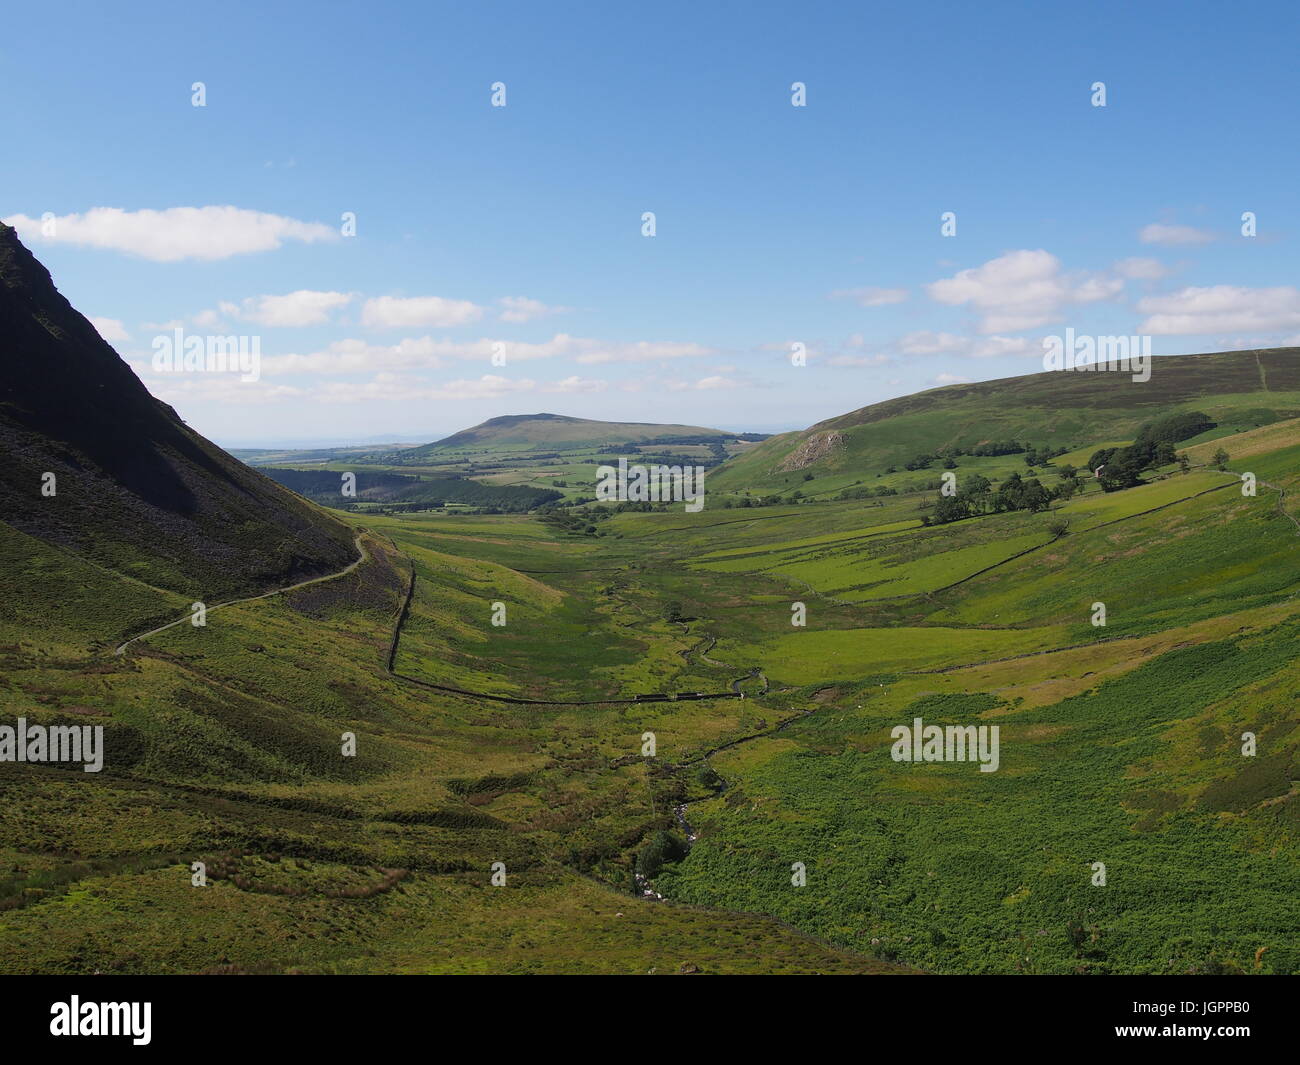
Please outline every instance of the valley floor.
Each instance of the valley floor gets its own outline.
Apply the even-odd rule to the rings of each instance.
[[[1261,485],[1246,497],[1237,477],[1202,467],[1108,496],[1092,490],[1047,514],[1012,513],[923,528],[914,496],[744,510],[616,514],[588,537],[510,516],[357,516],[365,557],[343,574],[214,611],[206,626],[172,625],[190,603],[0,527],[3,563],[45,598],[9,599],[0,615],[6,719],[103,724],[109,753],[102,774],[0,762],[0,964],[7,972],[635,972],[1292,973],[1300,971],[1300,718],[1300,537],[1292,504],[1300,446],[1272,427],[1233,447]],[[893,729],[914,722],[999,728],[1000,763],[894,761]],[[192,886],[201,861],[209,884]]]

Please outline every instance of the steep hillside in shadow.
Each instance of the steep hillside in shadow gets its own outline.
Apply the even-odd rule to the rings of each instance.
[[[197,595],[235,592],[338,569],[354,557],[351,532],[341,522],[240,463],[186,426],[172,408],[153,398],[119,355],[56,289],[47,270],[24,247],[11,227],[0,225],[0,518],[18,529],[154,585]],[[45,473],[55,474],[55,495],[41,494]]]

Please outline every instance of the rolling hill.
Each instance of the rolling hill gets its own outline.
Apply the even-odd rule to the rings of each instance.
[[[711,491],[777,491],[811,473],[821,486],[841,487],[857,478],[878,476],[919,456],[950,448],[970,448],[993,441],[1016,441],[1034,446],[1073,449],[1097,442],[1130,440],[1140,425],[1163,415],[1185,410],[1203,410],[1219,423],[1219,433],[1250,429],[1300,414],[1300,349],[1284,348],[1154,358],[1151,379],[1143,384],[1122,373],[1045,372],[978,383],[951,385],[867,406],[816,424],[803,431],[778,435],[736,457],[710,476]]]
[[[534,415],[505,416],[494,418],[435,442],[397,453],[403,464],[418,464],[451,452],[516,450],[523,451],[563,450],[591,446],[720,440],[737,436],[715,429],[681,425],[644,423],[609,422],[542,413]]]

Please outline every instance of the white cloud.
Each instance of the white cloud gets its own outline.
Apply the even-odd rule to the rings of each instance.
[[[973,342],[968,355],[975,358],[985,358],[1005,356],[1017,356],[1029,354],[1040,355],[1042,350],[1041,343],[1030,338],[1016,338],[1001,336],[990,336]]]
[[[1114,270],[1121,277],[1133,280],[1158,280],[1164,277],[1169,273],[1169,269],[1157,260],[1150,258],[1134,257],[1125,259],[1115,263]]]
[[[1300,327],[1300,289],[1290,286],[1254,289],[1238,286],[1219,285],[1207,287],[1189,287],[1172,294],[1148,297],[1138,301],[1138,310],[1149,316],[1138,328],[1141,333],[1156,335],[1206,335],[1234,333],[1287,331]]]
[[[543,386],[541,391],[551,393],[593,393],[605,391],[608,387],[608,381],[571,376],[560,381]]]
[[[697,380],[693,387],[698,390],[726,390],[741,387],[740,381],[721,375],[714,375]]]
[[[322,224],[305,222],[284,216],[225,206],[208,206],[129,211],[119,208],[97,207],[83,213],[55,217],[50,225],[20,213],[4,220],[18,229],[24,242],[61,243],[121,251],[158,262],[175,262],[187,259],[214,261],[237,255],[278,249],[286,240],[310,243],[339,239],[338,231]]]
[[[981,315],[978,328],[981,333],[1017,332],[1043,325],[1058,318],[1064,306],[1071,303],[1093,302],[1116,295],[1123,287],[1123,280],[1096,275],[1069,276],[1063,273],[1059,259],[1044,250],[1013,250],[978,267],[962,270],[952,277],[934,282],[925,288],[933,300],[949,305],[969,305]]]
[[[130,340],[130,336],[120,320],[111,318],[99,317],[94,317],[89,319],[104,340],[110,342],[121,342]]]
[[[945,372],[939,374],[933,379],[933,383],[940,385],[944,385],[960,383],[970,383],[971,379],[966,377]]]
[[[985,358],[1041,352],[1041,347],[1030,339],[997,335],[980,338],[971,337],[945,332],[919,331],[907,334],[898,341],[898,348],[903,354],[922,356],[945,354],[953,354],[976,358]]]
[[[849,299],[864,307],[872,307],[889,305],[901,303],[907,299],[908,293],[906,289],[891,289],[871,287],[836,290],[830,295],[835,299]]]
[[[903,354],[912,355],[927,355],[963,352],[968,349],[971,342],[969,338],[946,332],[918,331],[906,335],[899,340],[898,347]]]
[[[478,320],[483,315],[483,308],[469,301],[445,299],[437,296],[405,298],[399,297],[379,297],[366,300],[362,312],[363,325],[381,328],[400,328],[425,326],[452,327],[468,324]]]
[[[354,296],[348,293],[305,290],[300,290],[284,295],[264,295],[245,299],[239,304],[224,302],[220,305],[221,311],[231,317],[247,320],[267,327],[303,327],[323,324],[329,321],[331,311],[350,302]]]
[[[457,344],[447,341],[436,341],[427,336],[420,338],[408,338],[391,345],[376,345],[357,339],[345,339],[331,343],[324,351],[302,354],[262,355],[262,374],[281,374],[304,373],[335,374],[383,371],[404,371],[442,368],[448,359],[467,358],[476,353],[486,361],[491,355],[490,342],[481,341],[476,344]]]
[[[1177,246],[1202,244],[1215,240],[1214,235],[1210,232],[1185,225],[1153,223],[1145,226],[1138,232],[1141,243]]]
[[[266,374],[308,373],[341,374],[358,372],[401,371],[441,368],[454,361],[482,361],[487,364],[498,351],[505,356],[507,367],[521,361],[550,358],[567,358],[583,364],[650,361],[718,354],[712,349],[692,344],[646,342],[614,343],[556,333],[550,340],[533,343],[482,338],[471,341],[456,341],[428,336],[409,338],[387,345],[351,338],[333,342],[323,351],[301,354],[263,355],[262,372]]]
[[[497,301],[503,308],[499,316],[502,321],[514,323],[524,323],[544,316],[568,312],[570,307],[549,306],[540,301],[524,297],[503,297]]]
[[[253,403],[271,402],[282,399],[299,399],[308,394],[304,389],[286,385],[271,385],[262,381],[242,382],[237,375],[226,373],[202,373],[154,375],[149,372],[151,368],[147,361],[135,364],[142,381],[152,395],[166,402],[177,403],[200,401],[227,403],[237,406]]]
[[[719,353],[715,349],[689,342],[653,342],[609,343],[592,340],[575,339],[574,343],[588,349],[576,355],[576,362],[583,364],[595,364],[615,362],[644,362],[696,357],[715,356]]]

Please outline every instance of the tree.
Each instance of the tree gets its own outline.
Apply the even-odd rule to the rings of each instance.
[[[1109,492],[1133,487],[1140,483],[1140,465],[1128,449],[1118,449],[1100,469],[1099,480],[1104,491]]]
[[[1042,485],[1036,477],[1025,482],[1022,503],[1023,507],[1033,513],[1045,510],[1050,506],[1052,496]]]
[[[1067,532],[1069,525],[1069,521],[1062,517],[1057,517],[1049,521],[1047,528],[1050,533],[1055,537],[1059,537],[1063,535]]]
[[[1221,447],[1215,451],[1212,461],[1219,470],[1223,470],[1230,457],[1228,453]]]
[[[933,522],[937,524],[942,524],[964,519],[970,517],[972,513],[970,502],[961,496],[946,496],[940,495],[934,507]]]
[[[995,511],[1000,512],[1020,509],[1023,505],[1024,482],[1018,473],[1013,473],[1003,481],[993,499],[993,504]]]
[[[1177,459],[1181,472],[1185,474],[1190,472],[1190,462],[1186,453],[1180,453],[1177,457]]]
[[[1087,463],[1087,467],[1091,472],[1095,473],[1098,468],[1108,463],[1113,455],[1121,449],[1115,448],[1104,448],[1096,451],[1091,455]]]
[[[992,488],[989,479],[979,474],[972,474],[963,480],[958,494],[969,500],[972,510],[978,513],[983,513],[989,509],[992,499]]]

